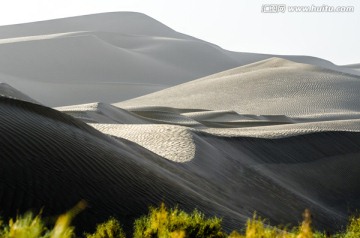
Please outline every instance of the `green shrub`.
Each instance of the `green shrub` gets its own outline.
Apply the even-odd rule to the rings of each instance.
[[[51,230],[45,227],[44,223],[42,221],[40,214],[36,216],[29,212],[22,216],[18,216],[14,222],[13,219],[10,219],[8,225],[7,225],[0,221],[0,238],[70,238],[75,237],[74,227],[70,226],[71,220],[80,212],[86,207],[86,203],[83,201],[81,201],[73,208],[64,214],[59,216],[54,226]]]
[[[163,203],[159,208],[150,208],[149,214],[136,220],[134,224],[134,238],[185,238],[189,237],[193,238],[221,238],[225,237],[232,238],[324,238],[329,237],[322,233],[312,231],[311,224],[310,213],[307,209],[304,214],[304,220],[300,226],[289,231],[267,225],[265,221],[255,215],[247,221],[244,232],[233,231],[230,235],[224,233],[221,226],[221,219],[217,218],[205,218],[205,215],[196,210],[191,213],[187,213],[176,208],[172,209],[167,209]],[[11,219],[7,224],[0,220],[0,238],[70,238],[75,237],[74,228],[70,224],[73,217],[85,207],[85,203],[82,202],[72,209],[58,218],[53,228],[49,230],[44,224],[40,215],[35,216],[30,213],[17,217],[15,221]],[[98,225],[94,234],[83,234],[87,238],[126,238],[125,234],[119,222],[112,217],[106,222]],[[330,237],[337,238],[360,238],[360,218],[351,218],[345,232],[335,234]]]
[[[214,217],[215,218],[206,219],[203,214],[196,210],[189,214],[176,208],[172,209],[167,209],[163,203],[159,208],[150,208],[150,211],[148,215],[135,221],[134,232],[134,238],[149,238],[156,237],[169,238],[178,237],[176,238],[189,237],[199,238],[201,237],[218,238],[226,237],[225,233],[222,230],[221,223],[221,219]]]
[[[227,238],[326,238],[325,234],[318,232],[314,233],[311,228],[311,224],[310,213],[307,209],[304,214],[304,219],[301,225],[289,231],[272,226],[266,224],[266,221],[256,216],[256,213],[253,218],[248,220],[246,224],[245,234],[241,234],[234,230]]]
[[[347,225],[346,234],[345,232],[344,236],[340,236],[338,237],[351,238],[359,238],[360,236],[360,218],[356,218],[355,217],[351,218],[348,227]]]
[[[42,223],[40,215],[39,215],[35,217],[30,213],[26,213],[26,214],[22,216],[18,216],[14,223],[13,219],[10,219],[8,226],[2,227],[2,231],[0,233],[0,237],[3,238],[35,238],[44,237],[45,235],[45,228],[43,223]]]
[[[112,218],[108,220],[108,221],[97,226],[95,233],[91,234],[85,234],[85,237],[88,238],[126,238],[126,236],[120,224],[116,219]]]

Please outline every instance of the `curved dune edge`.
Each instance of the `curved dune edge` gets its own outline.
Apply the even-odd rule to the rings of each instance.
[[[109,135],[126,139],[136,143],[158,155],[175,162],[182,162],[180,163],[191,161],[194,157],[196,148],[193,139],[191,131],[184,127],[169,125],[125,125],[103,124],[88,124],[101,132]]]
[[[134,142],[160,156],[168,160],[181,163],[188,162],[194,159],[196,152],[203,149],[198,147],[198,143],[193,135],[205,134],[216,137],[232,138],[251,137],[258,138],[277,139],[302,135],[306,134],[328,132],[360,132],[360,114],[356,112],[344,112],[318,115],[320,114],[293,118],[282,115],[262,115],[240,114],[233,111],[219,110],[182,109],[166,107],[133,107],[126,109],[122,109],[109,104],[99,103],[87,104],[56,108],[56,109],[88,123],[93,127],[103,133],[114,137],[121,138]]]
[[[209,128],[197,131],[201,132],[205,132],[215,136],[230,137],[250,137],[261,138],[276,139],[296,136],[315,133],[328,132],[360,132],[360,119],[352,119],[350,120],[324,121],[283,125],[278,125],[261,127],[241,128],[233,128],[229,129],[225,128]]]
[[[129,123],[134,124],[142,124],[147,123],[146,118],[142,118],[135,114],[129,111],[118,108],[108,104],[98,102],[96,103],[92,103],[76,105],[60,107],[54,108],[57,110],[72,116],[76,118],[80,119],[85,122],[102,123],[118,123],[125,124]]]
[[[23,101],[27,101],[32,103],[39,104],[38,102],[31,98],[27,95],[9,85],[5,83],[0,82],[0,97],[4,97],[21,100]],[[1,81],[1,77],[0,79]]]
[[[202,150],[202,148],[197,148],[197,144],[194,138],[194,134],[205,134],[216,137],[233,138],[251,137],[255,138],[274,139],[278,139],[316,133],[331,132],[360,132],[360,119],[356,120],[351,120],[307,123],[292,125],[281,125],[261,127],[241,128],[210,128],[202,129],[188,128],[184,126],[153,124],[142,125],[116,124],[102,124],[90,123],[89,125],[103,133],[112,136],[129,140],[140,145],[158,155],[173,162],[188,162],[194,159],[197,150]]]

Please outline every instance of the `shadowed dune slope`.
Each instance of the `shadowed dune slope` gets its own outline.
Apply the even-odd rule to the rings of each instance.
[[[310,134],[284,139],[229,138],[215,136],[201,132],[192,132],[191,136],[195,146],[193,159],[185,163],[176,163],[165,160],[140,146],[116,136],[116,140],[67,115],[39,105],[1,97],[0,173],[1,188],[0,203],[5,217],[14,215],[30,208],[37,209],[44,207],[45,214],[59,214],[81,199],[88,200],[89,208],[75,219],[80,230],[86,230],[111,215],[118,217],[127,230],[131,229],[131,222],[145,212],[149,204],[157,204],[163,200],[170,205],[178,204],[187,211],[196,207],[209,215],[216,214],[224,219],[225,227],[230,230],[242,225],[246,217],[251,216],[255,209],[259,214],[269,217],[272,223],[298,223],[303,208],[310,208],[315,215],[314,222],[318,228],[336,227],[346,223],[347,207],[358,207],[359,203],[356,192],[358,188],[356,169],[358,162],[360,138],[359,133],[341,132]],[[325,165],[321,161],[330,161]],[[326,184],[330,180],[335,184]],[[347,179],[342,179],[346,172]],[[289,174],[292,169],[297,172]],[[319,174],[327,175],[322,178]]]
[[[79,231],[92,229],[96,223],[102,221],[110,216],[117,216],[128,231],[131,230],[133,220],[141,215],[145,214],[149,205],[156,205],[163,201],[171,205],[177,204],[186,209],[192,209],[198,207],[209,215],[216,213],[228,218],[227,227],[233,227],[243,219],[241,215],[233,210],[219,205],[205,197],[206,193],[195,191],[187,185],[188,181],[183,180],[166,169],[173,164],[133,143],[121,139],[115,140],[86,125],[86,124],[67,115],[45,107],[34,104],[7,98],[0,97],[0,205],[3,217],[14,216],[27,210],[44,208],[44,215],[56,215],[65,211],[82,199],[88,201],[89,207],[75,219],[75,224],[78,225]]]
[[[177,162],[165,168],[182,180],[189,182],[188,186],[199,193],[204,194],[212,201],[227,207],[250,218],[255,210],[261,215],[268,217],[273,224],[297,224],[300,220],[300,215],[305,208],[310,208],[314,216],[314,224],[318,229],[335,230],[346,224],[349,210],[356,210],[360,205],[358,198],[359,187],[357,182],[359,178],[358,173],[360,146],[360,134],[352,132],[341,132],[341,123],[337,131],[327,132],[327,128],[314,134],[309,131],[303,131],[295,136],[288,137],[293,131],[283,138],[254,138],[241,136],[241,134],[228,136],[218,136],[213,133],[206,133],[200,129],[191,129],[181,126],[146,124],[148,125],[90,124],[95,128],[118,139],[125,138],[138,144],[171,161]],[[232,127],[229,131],[237,130]]]
[[[360,188],[358,183],[359,177],[358,169],[360,164],[359,157],[359,133],[331,132],[321,132],[323,133],[301,135],[289,138],[273,139],[261,139],[241,137],[235,138],[225,138],[202,134],[194,140],[197,148],[195,157],[190,163],[180,164],[192,172],[188,176],[203,178],[195,181],[212,181],[199,186],[209,188],[222,195],[223,201],[240,209],[249,217],[255,209],[260,214],[269,218],[273,221],[285,224],[296,221],[296,215],[305,207],[311,209],[314,215],[315,226],[326,229],[333,229],[344,223],[350,211],[358,209],[360,205],[359,194]]]
[[[149,205],[164,201],[171,206],[177,204],[187,211],[196,207],[208,215],[216,215],[224,218],[225,229],[229,230],[240,227],[247,217],[251,217],[254,211],[270,220],[272,224],[297,224],[301,219],[300,215],[305,208],[310,208],[314,215],[314,225],[319,229],[336,230],[346,223],[349,209],[357,209],[360,205],[358,190],[360,141],[359,126],[356,120],[315,121],[310,123],[302,123],[284,116],[241,115],[233,111],[211,111],[191,109],[179,109],[167,107],[133,107],[128,111],[101,103],[59,108],[64,113],[36,104],[0,96],[0,205],[3,209],[3,216],[7,217],[26,210],[44,208],[45,215],[53,215],[64,211],[83,198],[88,202],[90,207],[76,218],[75,223],[81,231],[89,229],[110,216],[119,218],[126,230],[130,232],[133,220],[146,212]],[[241,122],[243,121],[269,120],[288,121],[284,124],[264,127],[265,132],[257,126],[244,128],[210,127],[214,122]],[[211,124],[194,126],[189,120],[199,123],[207,121]],[[84,118],[91,126],[80,121]],[[128,124],[133,120],[140,124]],[[69,117],[65,112],[79,118]],[[166,126],[160,121],[168,121]],[[271,137],[278,132],[280,136]],[[179,125],[170,125],[175,121]]]

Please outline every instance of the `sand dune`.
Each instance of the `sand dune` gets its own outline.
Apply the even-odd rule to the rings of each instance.
[[[45,205],[46,214],[55,214],[71,206],[81,199],[86,199],[91,207],[76,219],[79,229],[89,229],[93,224],[102,220],[111,215],[116,215],[129,231],[133,219],[146,211],[148,205],[157,203],[164,199],[170,205],[177,203],[184,209],[192,209],[197,207],[208,215],[215,214],[223,216],[226,229],[233,229],[239,225],[256,210],[262,215],[270,218],[273,224],[286,222],[297,223],[304,208],[310,208],[315,215],[314,222],[318,228],[338,227],[345,223],[348,207],[358,207],[357,193],[358,189],[356,168],[358,164],[357,156],[360,151],[360,134],[352,132],[326,132],[306,134],[287,138],[272,139],[252,138],[239,136],[225,137],[206,132],[206,129],[167,125],[105,124],[91,124],[96,130],[77,119],[37,104],[1,97],[0,118],[1,169],[2,193],[0,197],[0,204],[4,209],[4,217],[32,208],[38,209]],[[94,104],[85,106],[78,106],[78,110],[93,112],[97,109],[99,114],[112,108],[105,105]],[[337,182],[334,186],[326,184],[327,178]],[[113,135],[114,139],[103,134],[98,131]],[[120,115],[128,118],[131,113]],[[342,179],[346,170],[347,180]],[[288,171],[297,171],[290,175]],[[67,113],[72,111],[66,107]],[[325,174],[320,179],[319,174]]]
[[[285,223],[297,224],[304,208],[310,208],[314,215],[314,225],[320,229],[336,229],[347,222],[348,208],[355,209],[360,205],[358,199],[358,156],[360,152],[360,134],[359,119],[342,120],[336,117],[327,120],[315,118],[313,122],[306,121],[303,117],[292,118],[287,116],[242,114],[229,110],[215,111],[157,106],[147,107],[130,107],[126,110],[102,103],[97,103],[58,108],[63,113],[32,103],[8,98],[0,97],[0,110],[1,186],[0,206],[5,208],[4,217],[32,208],[39,209],[45,205],[46,214],[56,214],[68,208],[81,199],[87,200],[91,207],[74,221],[80,230],[86,230],[109,216],[117,216],[127,229],[131,231],[131,221],[146,212],[148,204],[157,204],[164,199],[169,205],[178,204],[184,209],[198,208],[209,215],[216,214],[224,218],[225,228],[229,230],[239,227],[254,211],[269,218],[272,224]],[[246,123],[241,126],[234,124],[230,127],[217,125],[221,123]],[[90,127],[80,121],[91,122]],[[277,125],[269,126],[276,121],[281,123]],[[190,119],[198,124],[189,123]],[[160,123],[167,121],[168,126]]]
[[[177,162],[176,167],[169,169],[183,179],[191,182],[195,190],[211,191],[221,197],[211,197],[214,201],[236,207],[236,211],[246,216],[250,216],[255,210],[262,215],[270,218],[273,224],[282,223],[297,223],[301,210],[305,207],[310,208],[314,214],[316,227],[329,229],[331,223],[333,227],[346,223],[347,211],[346,206],[357,207],[358,203],[354,191],[357,191],[357,173],[355,169],[347,175],[348,179],[343,180],[343,172],[349,166],[353,168],[358,164],[357,157],[360,149],[359,142],[360,129],[358,120],[345,122],[340,121],[332,122],[315,122],[310,126],[305,123],[299,125],[295,124],[278,126],[252,127],[239,129],[231,128],[190,128],[183,126],[155,125],[103,124],[89,124],[100,131],[118,138],[126,138],[171,161]],[[332,185],[326,184],[328,175],[331,181],[336,180],[336,188],[343,186],[339,194]],[[291,177],[287,171],[288,166],[291,171],[297,170]],[[342,132],[346,122],[349,132]],[[318,174],[326,174],[321,179]],[[339,171],[331,173],[327,171]]]
[[[170,161],[178,162],[177,173],[184,178],[197,181],[194,186],[199,185],[222,195],[223,203],[228,203],[240,209],[244,215],[249,216],[255,210],[276,222],[286,223],[295,221],[296,213],[300,213],[300,207],[308,207],[314,212],[316,227],[331,229],[329,224],[336,226],[345,222],[349,209],[357,209],[360,204],[358,198],[358,166],[360,121],[359,103],[357,95],[360,80],[358,76],[307,64],[296,63],[288,60],[273,58],[213,75],[152,94],[116,104],[119,107],[144,118],[156,120],[147,125],[109,124],[90,124],[95,128],[116,138],[125,138],[134,142]],[[159,124],[163,119],[177,117],[177,128]],[[199,123],[187,124],[185,118]],[[161,138],[175,138],[168,141]],[[185,173],[178,168],[186,168]]]
[[[232,207],[244,216],[250,216],[255,210],[260,214],[269,218],[273,224],[284,223],[297,223],[302,209],[310,208],[314,215],[315,226],[321,229],[333,229],[346,222],[349,209],[357,209],[360,204],[358,197],[358,167],[360,124],[359,102],[356,93],[359,89],[360,78],[352,74],[346,74],[312,65],[302,64],[278,58],[274,58],[210,76],[142,97],[116,104],[122,110],[142,118],[144,124],[128,123],[108,123],[104,120],[89,124],[96,129],[115,138],[129,140],[176,164],[171,170],[184,180],[189,181],[195,190],[211,191],[219,196],[212,197],[213,201]],[[120,114],[118,121],[125,121],[129,114]],[[66,113],[62,108],[56,108]]]
[[[93,116],[86,121],[100,124],[91,125],[104,133],[130,140],[169,160],[179,162],[189,161],[196,157],[193,151],[199,149],[193,139],[193,133],[204,133],[211,136],[232,137],[281,138],[306,134],[335,131],[359,132],[360,108],[357,93],[360,89],[360,77],[311,65],[297,63],[279,58],[274,58],[226,71],[145,96],[116,104],[122,111],[127,113],[117,114],[118,125],[105,125],[115,118],[101,119]],[[106,117],[107,111],[98,108],[100,114]],[[176,138],[168,146],[167,142],[170,137]],[[56,108],[68,114],[68,109]],[[168,124],[172,126],[161,125],[157,127],[153,124]],[[71,112],[70,115],[84,119]],[[84,106],[83,111],[91,111]],[[150,124],[145,126],[136,124]]]
[[[241,59],[235,59],[216,46],[200,40],[176,32],[146,15],[135,13],[128,13],[124,12],[93,15],[26,24],[0,27],[0,66],[1,80],[10,84],[19,83],[15,78],[25,79],[41,86],[44,91],[53,91],[52,96],[46,95],[38,95],[35,87],[17,87],[41,102],[54,106],[98,101],[109,102],[114,102],[142,95],[213,73],[241,65]],[[89,89],[102,91],[96,99],[89,96]],[[77,94],[69,94],[66,100],[60,95],[68,94],[69,89],[75,85]],[[110,83],[116,90],[108,91]],[[254,55],[252,60],[258,60]],[[177,54],[181,51],[182,55]]]
[[[273,58],[213,75],[145,96],[115,104],[121,107],[142,106],[158,106],[182,108],[216,110],[233,110],[242,114],[299,116],[303,115],[316,114],[323,116],[329,113],[348,113],[360,111],[358,93],[360,89],[360,77],[350,74],[346,74],[311,65],[298,63],[278,58]]]
[[[357,65],[337,66],[325,60],[304,56],[278,56],[231,52],[204,41],[177,32],[146,15],[134,13],[108,13],[18,25],[0,27],[0,80],[5,83],[0,84],[0,204],[5,218],[30,209],[44,209],[44,215],[56,215],[70,208],[82,198],[89,202],[89,208],[74,220],[79,232],[93,228],[94,224],[113,216],[118,218],[130,234],[133,220],[146,213],[148,207],[164,201],[170,206],[177,204],[184,210],[199,209],[207,215],[222,216],[227,231],[238,228],[255,212],[270,219],[271,224],[298,224],[304,208],[310,208],[314,216],[314,224],[317,229],[336,230],[347,222],[348,212],[359,209],[360,107],[360,77]],[[152,94],[124,101],[119,101],[148,93]],[[41,104],[54,106],[69,105],[52,109]]]
[[[131,229],[133,219],[145,213],[150,204],[158,204],[163,200],[170,204],[179,203],[183,208],[188,209],[197,206],[209,214],[213,214],[217,211],[230,219],[226,226],[234,226],[236,219],[239,223],[243,218],[240,214],[231,209],[219,205],[208,196],[208,191],[198,191],[188,186],[189,181],[180,179],[171,169],[174,165],[165,161],[159,157],[137,145],[126,140],[119,139],[115,140],[101,133],[78,120],[59,112],[39,105],[7,98],[0,97],[0,128],[1,132],[0,137],[0,175],[1,187],[0,204],[3,218],[27,210],[44,208],[44,213],[52,215],[65,211],[81,199],[85,199],[89,204],[89,208],[75,219],[75,223],[80,227],[78,231],[92,229],[95,223],[99,222],[111,216],[117,216],[125,226],[127,230]]]
[[[107,103],[113,103],[140,96],[172,86],[236,67],[272,57],[272,55],[233,52],[225,50],[215,45],[175,31],[161,23],[144,14],[128,12],[117,12],[91,15],[24,24],[5,26],[0,26],[0,80],[14,86],[41,103],[51,106],[71,105],[99,101]],[[336,66],[330,62],[319,58],[304,56],[278,56],[297,62],[306,63],[350,73],[359,74],[357,70],[346,67]]]
[[[178,162],[187,162],[196,158],[196,150],[202,150],[201,145],[193,138],[200,135],[227,138],[241,138],[245,137],[275,139],[284,138],[308,134],[331,132],[360,132],[360,113],[354,113],[350,115],[344,114],[339,114],[338,117],[322,118],[292,118],[284,116],[249,115],[251,114],[242,115],[232,111],[208,111],[188,112],[182,113],[182,110],[174,108],[154,107],[132,109],[129,111],[117,108],[110,105],[98,104],[87,104],[69,107],[57,108],[56,109],[86,122],[91,123],[89,125],[106,134],[119,138],[123,138],[134,142],[142,146],[160,156],[171,161]],[[109,108],[113,109],[109,114]]]

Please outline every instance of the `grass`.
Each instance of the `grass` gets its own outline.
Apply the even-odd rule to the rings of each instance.
[[[24,215],[17,217],[15,221],[12,219],[9,220],[8,224],[4,224],[4,222],[0,220],[0,238],[71,238],[76,236],[74,232],[75,228],[70,225],[73,218],[80,212],[85,209],[86,205],[85,201],[80,201],[75,207],[64,214],[59,216],[51,230],[47,228],[41,218],[41,214],[35,216],[29,212]]]
[[[91,234],[85,234],[85,237],[88,238],[126,238],[126,236],[120,224],[116,219],[112,218],[110,218],[107,222],[97,225],[97,227],[95,233]]]
[[[309,210],[305,210],[302,224],[289,230],[283,229],[277,227],[269,226],[262,218],[255,216],[248,220],[244,230],[240,231],[234,231],[227,235],[223,230],[221,224],[221,219],[215,217],[211,218],[207,218],[200,212],[195,210],[191,213],[187,213],[177,208],[168,209],[164,204],[157,208],[150,208],[149,213],[135,221],[134,226],[133,238],[183,238],[187,237],[196,238],[264,238],[325,238],[329,236],[324,233],[313,231],[311,225],[311,218]],[[59,217],[51,229],[45,226],[40,214],[35,217],[31,212],[18,217],[14,220],[10,219],[7,224],[0,220],[0,238],[71,238],[75,237],[75,228],[71,226],[71,219],[84,209],[86,205],[84,202],[80,202],[77,206]],[[91,234],[85,233],[84,238],[125,238],[131,236],[126,236],[118,220],[111,217],[109,220],[101,224],[97,225],[95,232]],[[345,231],[331,236],[333,238],[360,238],[360,218],[352,217]]]
[[[172,209],[167,209],[163,203],[159,208],[150,208],[150,211],[148,215],[136,220],[134,226],[134,231],[133,238],[139,238],[166,237],[173,238],[191,237],[198,238],[206,237],[213,238],[219,238],[226,237],[226,235],[222,230],[221,223],[221,219],[215,217],[213,218],[206,219],[204,215],[196,210],[189,214],[176,208]]]

